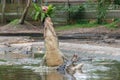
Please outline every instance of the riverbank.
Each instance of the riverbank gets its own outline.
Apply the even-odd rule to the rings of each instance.
[[[64,53],[69,56],[71,56],[75,53],[80,55],[82,57],[86,57],[87,54],[87,57],[93,57],[97,58],[101,56],[99,55],[103,56],[100,58],[106,58],[107,60],[107,57],[111,59],[111,58],[114,59],[119,59],[120,55],[120,47],[116,47],[112,46],[110,47],[111,46],[100,45],[96,45],[84,43],[85,44],[81,43],[82,44],[75,43],[61,42],[60,43],[60,48],[62,51]],[[14,48],[16,48],[16,50],[13,50],[13,52],[21,48],[21,49],[22,50],[17,52],[21,52],[25,49],[26,51],[28,47],[29,48],[31,46],[36,47],[40,47],[42,51],[43,50],[44,52],[44,42],[29,42],[27,43],[23,43],[11,44],[11,49]],[[0,45],[1,50],[0,51],[3,52],[5,52],[2,50],[6,50],[3,48],[7,48],[3,45]],[[37,53],[36,49],[35,50]],[[3,54],[2,52],[1,54]],[[25,52],[24,53],[25,55]],[[100,56],[97,56],[98,55]]]
[[[101,26],[102,27],[86,28],[80,28],[69,30],[60,31],[56,31],[57,34],[59,39],[60,45],[60,49],[67,54],[72,55],[75,53],[79,54],[80,56],[87,57],[83,55],[86,55],[91,57],[95,56],[97,59],[99,56],[99,55],[103,56],[104,58],[109,57],[110,59],[113,58],[114,55],[116,57],[113,59],[118,59],[117,56],[119,56],[120,48],[120,29],[116,30],[111,30]],[[8,34],[6,35],[1,35],[0,40],[0,50],[2,54],[6,54],[6,50],[8,53],[12,53],[9,56],[14,52],[16,56],[16,52],[17,53],[17,57],[13,55],[16,59],[21,58],[26,58],[26,56],[20,55],[18,57],[18,54],[28,54],[29,51],[31,54],[30,50],[32,47],[36,47],[36,52],[39,52],[38,47],[44,50],[43,37],[43,32],[42,28],[40,31],[42,32],[31,30],[30,32],[22,29],[20,31],[24,31],[19,33],[19,30],[18,30],[14,32],[15,31],[2,31],[1,34]],[[31,56],[32,55],[28,56],[27,57],[27,58]],[[6,28],[9,29],[9,27]],[[17,29],[16,27],[15,29]],[[34,27],[33,29],[35,29]],[[16,34],[17,32],[17,36]],[[97,54],[98,56],[96,56]],[[32,31],[34,32],[31,32]],[[72,54],[69,54],[70,53]]]

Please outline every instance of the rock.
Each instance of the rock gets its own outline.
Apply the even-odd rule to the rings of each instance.
[[[104,39],[103,42],[108,43],[115,43],[115,39]]]
[[[75,74],[77,72],[82,73],[82,69],[83,65],[82,63],[80,64],[78,64],[74,66],[68,66],[66,70],[67,70],[67,73],[71,74]]]
[[[105,36],[104,35],[103,42],[108,43],[115,43],[115,39],[113,38],[109,38],[109,36]]]
[[[35,67],[33,68],[34,72],[40,72],[38,73],[43,72],[52,72],[56,71],[57,67],[53,67],[43,66],[38,66],[40,67]]]

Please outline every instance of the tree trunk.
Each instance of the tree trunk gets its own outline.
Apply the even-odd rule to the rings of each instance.
[[[6,4],[6,0],[3,0],[2,3],[2,9],[1,22],[4,23],[5,23],[5,10]]]
[[[57,66],[58,66],[64,63],[63,59],[63,55],[59,49],[58,39],[56,35],[55,31],[53,27],[53,24],[50,18],[48,16],[45,20],[44,27],[44,33],[45,47],[46,48],[45,59],[47,66],[52,66],[50,67]]]
[[[31,0],[29,0],[27,1],[27,5],[24,10],[24,11],[20,20],[20,24],[24,24],[25,19],[28,12],[28,10],[30,6]]]

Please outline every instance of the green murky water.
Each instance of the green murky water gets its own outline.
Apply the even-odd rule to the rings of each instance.
[[[39,76],[40,75],[37,75],[30,70],[26,69],[23,69],[17,66],[16,67],[14,66],[0,66],[0,80],[41,80]]]
[[[99,77],[96,79],[91,78],[91,80],[120,80],[120,62],[116,61],[102,61],[98,63],[100,63],[100,64],[96,66],[102,66],[100,65],[107,67],[108,69],[104,71],[105,70],[97,70],[93,72],[91,72],[95,74]]]
[[[120,62],[115,61],[111,61],[107,60],[109,61],[97,61],[88,65],[91,65],[85,68],[90,71],[86,71],[84,74],[84,70],[85,70],[84,68],[83,73],[79,74],[81,75],[78,74],[74,77],[68,74],[61,74],[57,72],[45,73],[41,74],[43,73],[34,73],[32,70],[26,69],[21,68],[21,66],[0,66],[0,80],[120,80]],[[93,69],[91,70],[89,70],[89,69]]]

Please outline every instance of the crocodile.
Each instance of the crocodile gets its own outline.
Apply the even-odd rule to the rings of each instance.
[[[60,50],[59,48],[59,44],[57,36],[55,31],[53,25],[52,21],[50,17],[46,17],[48,18],[45,18],[44,27],[44,42],[46,51],[45,52],[45,56],[43,58],[44,61],[42,62],[45,62],[47,66],[53,67],[61,65],[64,63],[65,56],[64,55]]]

